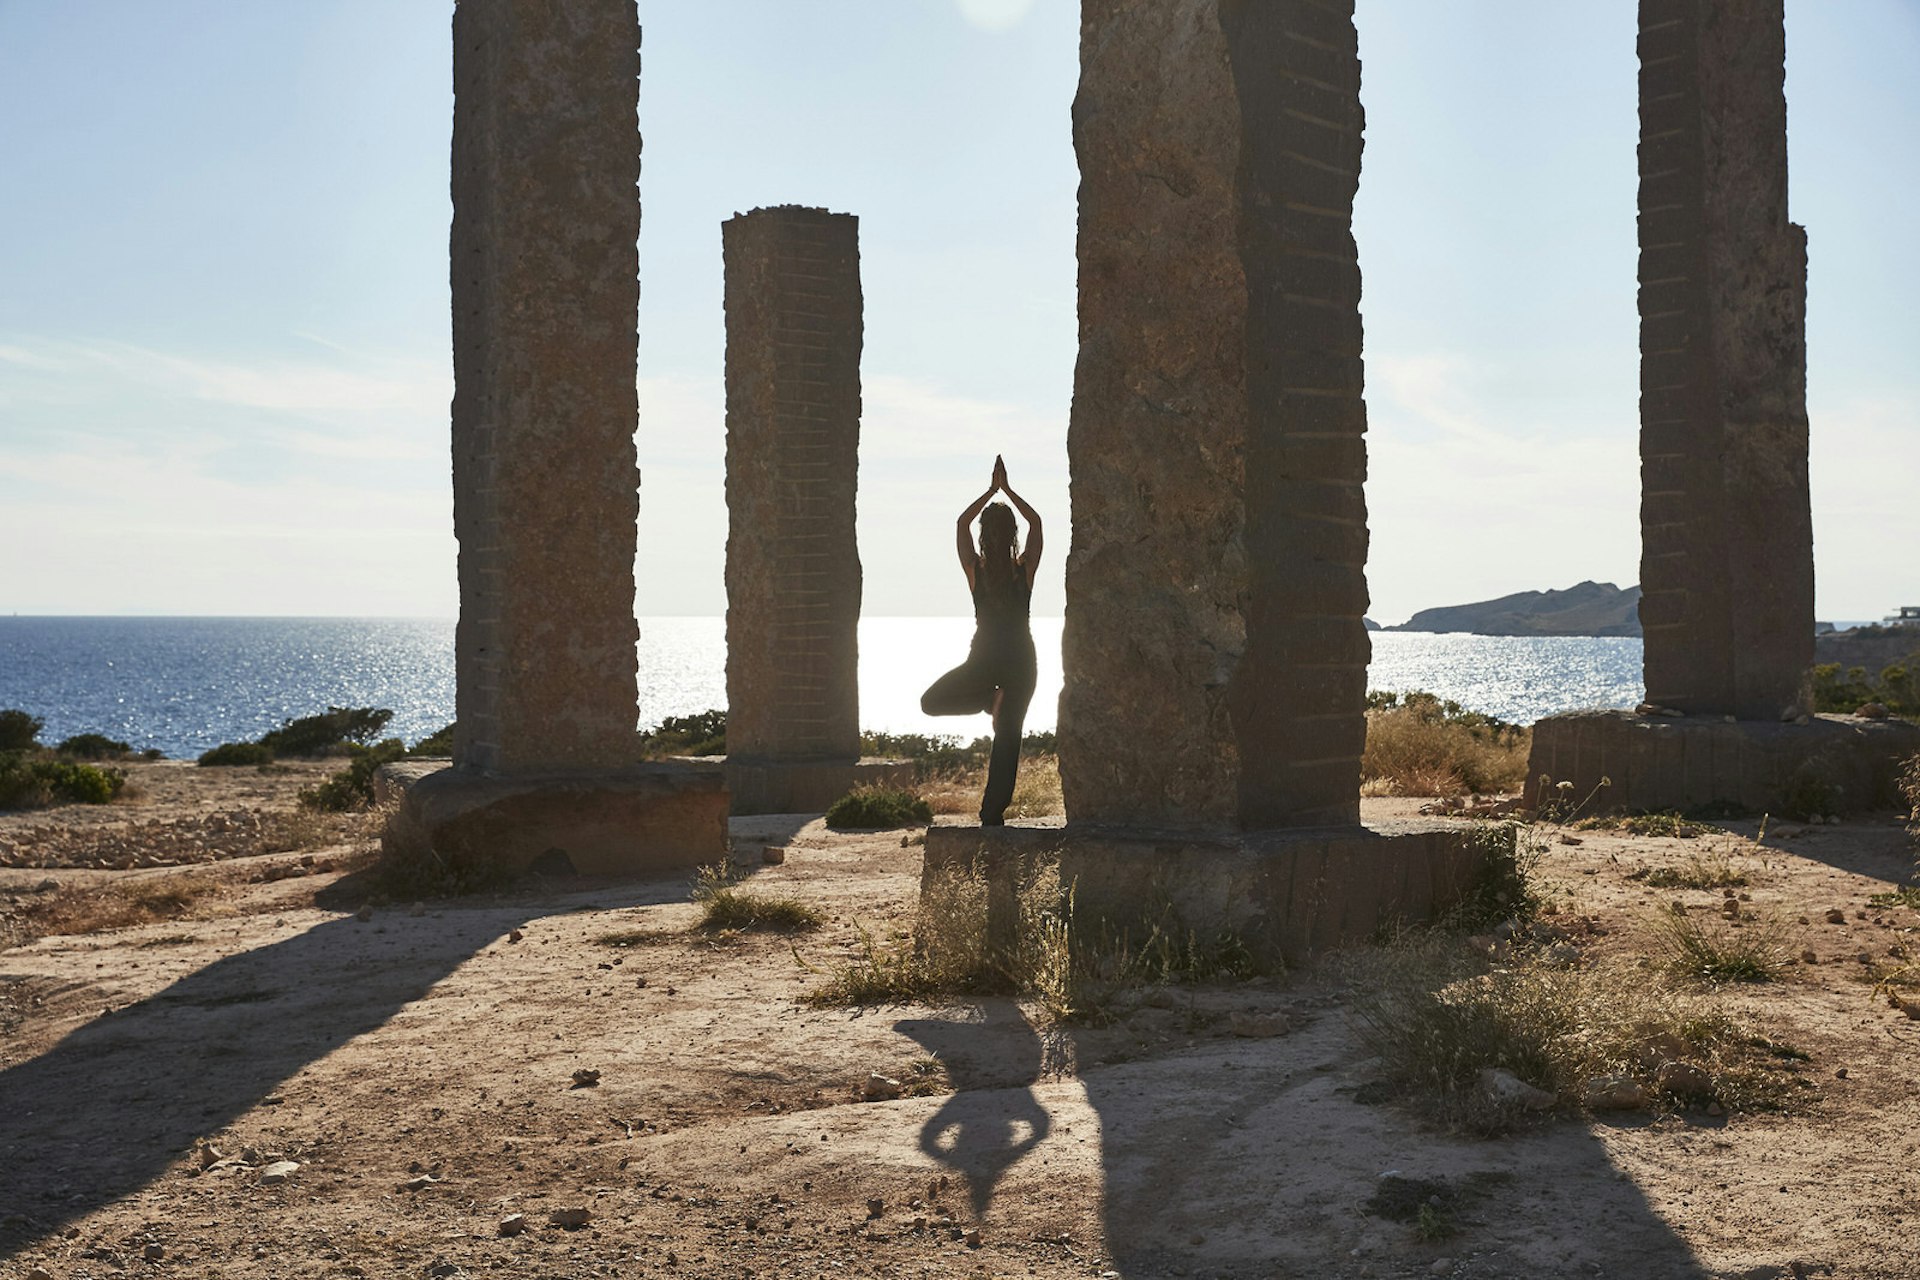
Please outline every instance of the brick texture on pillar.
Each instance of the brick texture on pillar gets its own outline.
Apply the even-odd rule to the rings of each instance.
[[[855,535],[856,488],[861,400],[862,301],[855,216],[787,205],[756,210],[723,223],[726,327],[726,494],[730,517],[726,564],[729,762],[855,760],[859,755],[857,636],[862,580]]]
[[[1813,656],[1813,571],[1805,394],[1805,234],[1788,220],[1783,0],[1642,0],[1640,5],[1639,292],[1641,325],[1642,575],[1647,699],[1684,712],[1772,720],[1805,707],[1805,684]]]
[[[1305,0],[1085,0],[1074,136],[1081,172],[1079,242],[1080,347],[1069,433],[1073,529],[1068,573],[1059,758],[1068,815],[1074,824],[1255,829],[1357,822],[1368,642],[1363,625],[1367,540],[1360,278],[1350,223],[1364,130],[1352,2]]]
[[[457,766],[490,774],[616,767],[638,759],[634,583],[638,481],[635,450],[640,139],[636,128],[640,31],[633,4],[592,0],[461,0],[455,11],[451,264],[454,357],[453,472],[461,606],[457,635]]]

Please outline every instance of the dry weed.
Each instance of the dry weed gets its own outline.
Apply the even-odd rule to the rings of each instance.
[[[157,876],[140,876],[91,888],[62,890],[39,897],[21,913],[19,920],[28,936],[76,935],[128,928],[163,921],[205,917],[224,895],[229,883],[203,871]]]
[[[1492,967],[1458,937],[1423,931],[1348,959],[1359,1032],[1383,1061],[1390,1079],[1427,1112],[1451,1127],[1489,1135],[1515,1126],[1525,1115],[1516,1103],[1492,1097],[1480,1083],[1484,1068],[1501,1068],[1570,1105],[1579,1105],[1589,1081],[1625,1075],[1637,1081],[1658,1104],[1710,1100],[1735,1109],[1778,1108],[1788,1096],[1787,1062],[1804,1057],[1754,1035],[1707,994],[1685,988],[1628,962],[1602,962],[1574,968],[1547,965],[1524,951],[1505,966]],[[1680,1097],[1660,1089],[1661,1068],[1672,1061],[1693,1065],[1710,1083],[1705,1096]]]
[[[1424,703],[1369,709],[1362,767],[1363,795],[1432,796],[1494,793],[1518,789],[1525,780],[1531,729],[1503,727],[1495,729],[1427,713]]]

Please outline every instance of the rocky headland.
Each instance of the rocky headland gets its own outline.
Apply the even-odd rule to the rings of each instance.
[[[1383,629],[1393,631],[1519,636],[1641,636],[1638,605],[1642,590],[1637,585],[1623,589],[1612,583],[1585,581],[1564,590],[1524,591],[1485,601],[1426,609],[1415,613],[1407,622]]]

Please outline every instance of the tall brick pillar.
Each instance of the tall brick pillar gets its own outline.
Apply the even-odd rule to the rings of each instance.
[[[628,870],[706,860],[725,847],[724,794],[718,773],[641,767],[638,738],[633,567],[638,503],[635,449],[640,141],[636,126],[640,30],[632,0],[460,0],[454,15],[451,278],[455,381],[452,415],[454,513],[461,605],[456,637],[457,725],[453,769],[424,780],[410,794],[400,843],[431,848],[437,856],[571,865],[580,870]]]
[[[1639,302],[1641,321],[1642,579],[1647,701],[1681,711],[1770,721],[1805,708],[1807,674],[1813,658],[1813,569],[1805,392],[1806,233],[1788,220],[1784,0],[1643,0],[1640,7]]]
[[[729,517],[726,572],[727,592],[728,774],[735,812],[822,811],[854,784],[859,757],[858,638],[862,578],[855,533],[863,325],[856,217],[820,209],[781,205],[737,216],[722,224],[725,279],[727,420],[726,489]]]
[[[1080,347],[1069,435],[1073,531],[1068,576],[1059,757],[1067,806],[1073,821],[1253,829],[1357,820],[1367,661],[1365,457],[1360,278],[1350,220],[1361,160],[1363,119],[1352,2],[1188,0],[1153,5],[1091,0],[1083,6],[1082,76],[1073,116],[1081,172],[1079,242]]]
[[[1574,711],[1535,723],[1526,788],[1530,806],[1566,797],[1591,809],[1724,811],[1825,816],[1892,804],[1898,770],[1920,743],[1914,726],[1809,714],[1808,673],[1813,660],[1813,569],[1805,392],[1806,237],[1788,218],[1784,0],[1640,0],[1639,305],[1641,322],[1642,600],[1646,702],[1635,711]]]
[[[1078,252],[1080,344],[1068,437],[1072,507],[1058,748],[1067,818],[1064,828],[933,826],[926,837],[922,892],[937,893],[950,875],[981,867],[989,880],[987,936],[1006,946],[1020,914],[1005,907],[1041,864],[1075,887],[1075,908],[1125,928],[1162,928],[1168,910],[1199,937],[1231,936],[1258,951],[1296,953],[1367,935],[1389,920],[1421,918],[1458,895],[1483,855],[1459,823],[1361,824],[1359,793],[1368,658],[1361,285],[1351,221],[1364,129],[1352,0],[1084,0],[1074,131],[1081,172]]]

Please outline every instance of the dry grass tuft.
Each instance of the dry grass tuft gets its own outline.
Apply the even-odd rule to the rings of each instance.
[[[1495,968],[1457,936],[1423,931],[1349,959],[1360,1032],[1391,1078],[1420,1108],[1449,1127],[1480,1134],[1500,1133],[1523,1122],[1520,1104],[1491,1097],[1479,1082],[1484,1068],[1502,1068],[1567,1105],[1580,1106],[1589,1081],[1625,1075],[1641,1085],[1655,1105],[1711,1101],[1736,1109],[1778,1109],[1791,1096],[1791,1062],[1804,1057],[1757,1037],[1705,995],[1623,961],[1573,968],[1546,965],[1526,952]],[[1679,1096],[1661,1088],[1661,1068],[1676,1061],[1696,1068],[1710,1084],[1704,1095]]]
[[[692,897],[702,908],[702,916],[696,927],[703,932],[714,933],[762,932],[793,933],[810,931],[821,926],[826,918],[818,909],[793,897],[775,897],[757,894],[736,887],[726,866],[703,867],[697,874]]]
[[[1571,824],[1578,830],[1621,830],[1634,836],[1688,839],[1723,830],[1710,824],[1687,818],[1671,811],[1624,815],[1597,815],[1581,819]]]
[[[1442,796],[1495,793],[1516,790],[1524,783],[1531,738],[1530,728],[1508,725],[1423,693],[1400,695],[1370,693],[1362,771],[1363,795]]]
[[[1628,878],[1638,880],[1649,887],[1705,890],[1746,887],[1751,882],[1748,871],[1736,863],[1724,848],[1716,848],[1705,855],[1691,854],[1679,866],[1662,866],[1629,873]]]
[[[1009,819],[1030,819],[1063,815],[1064,811],[1057,756],[1044,751],[1022,756],[1014,791],[1005,816]],[[920,794],[935,815],[971,815],[978,813],[987,772],[982,766],[949,770],[933,775],[919,785]]]
[[[191,872],[157,876],[145,876],[107,884],[96,888],[62,890],[39,897],[22,911],[17,921],[26,936],[76,935],[128,928],[163,921],[206,917],[224,896],[230,882],[203,872]]]
[[[1034,870],[1016,893],[1016,918],[1009,943],[997,946],[988,934],[988,885],[978,870],[948,875],[924,891],[913,928],[881,940],[861,928],[859,957],[835,969],[807,998],[813,1005],[832,1006],[910,1003],[961,993],[1013,993],[1036,1000],[1052,1021],[1096,1023],[1113,1016],[1127,992],[1146,986],[1247,978],[1263,971],[1249,948],[1234,934],[1205,936],[1179,923],[1168,908],[1145,914],[1131,928],[1097,922],[1078,910],[1072,885],[1062,885],[1056,864]]]
[[[1727,900],[1740,915],[1689,912],[1682,903],[1673,903],[1654,920],[1654,936],[1671,971],[1681,976],[1711,982],[1769,982],[1778,978],[1790,956],[1786,923],[1778,917],[1761,917],[1740,908],[1736,899]]]

